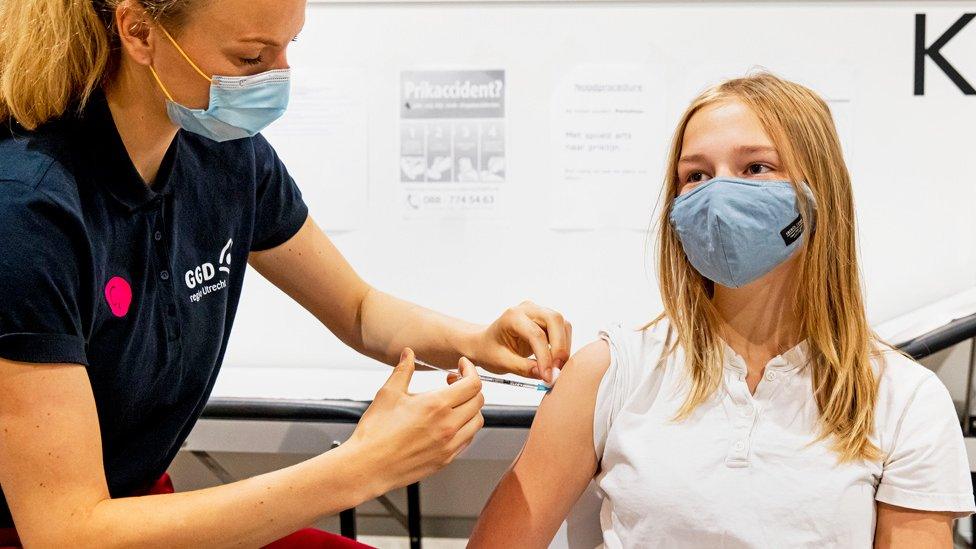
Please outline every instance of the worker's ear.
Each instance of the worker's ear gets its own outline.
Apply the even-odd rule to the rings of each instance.
[[[116,8],[114,15],[114,21],[123,53],[138,64],[148,66],[152,64],[155,44],[161,36],[158,26],[154,25],[145,10],[135,2],[127,1],[120,3]]]

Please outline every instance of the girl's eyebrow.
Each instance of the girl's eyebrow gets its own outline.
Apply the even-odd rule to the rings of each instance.
[[[776,155],[777,151],[774,147],[762,145],[746,145],[744,146],[737,146],[734,150],[738,153],[772,153]]]
[[[686,163],[703,162],[706,160],[703,154],[693,154],[691,155],[683,155],[679,158],[678,163]]]
[[[744,154],[767,153],[777,154],[777,150],[773,147],[764,145],[741,145],[734,148],[735,153],[740,155]],[[707,161],[706,157],[701,154],[692,154],[690,155],[683,155],[679,158],[678,163],[686,163],[703,162]]]

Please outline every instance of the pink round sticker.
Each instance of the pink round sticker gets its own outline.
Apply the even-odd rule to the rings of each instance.
[[[126,315],[131,304],[132,298],[132,290],[130,284],[123,278],[117,276],[110,279],[105,288],[105,298],[113,314],[117,317],[122,317]]]

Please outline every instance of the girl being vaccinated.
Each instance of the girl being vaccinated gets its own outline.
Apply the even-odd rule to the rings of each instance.
[[[664,312],[640,330],[611,325],[572,358],[539,411],[523,451],[501,481],[483,513],[472,539],[473,547],[545,547],[592,478],[604,496],[600,517],[605,547],[952,547],[951,520],[974,512],[972,486],[959,423],[948,391],[933,373],[878,339],[867,324],[858,265],[851,182],[828,106],[812,90],[766,73],[725,82],[696,97],[679,121],[669,156],[658,228],[658,268]]]

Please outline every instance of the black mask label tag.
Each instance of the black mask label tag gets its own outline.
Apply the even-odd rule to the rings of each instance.
[[[780,232],[786,246],[790,245],[798,239],[803,233],[803,222],[802,215],[797,215],[799,216]]]

